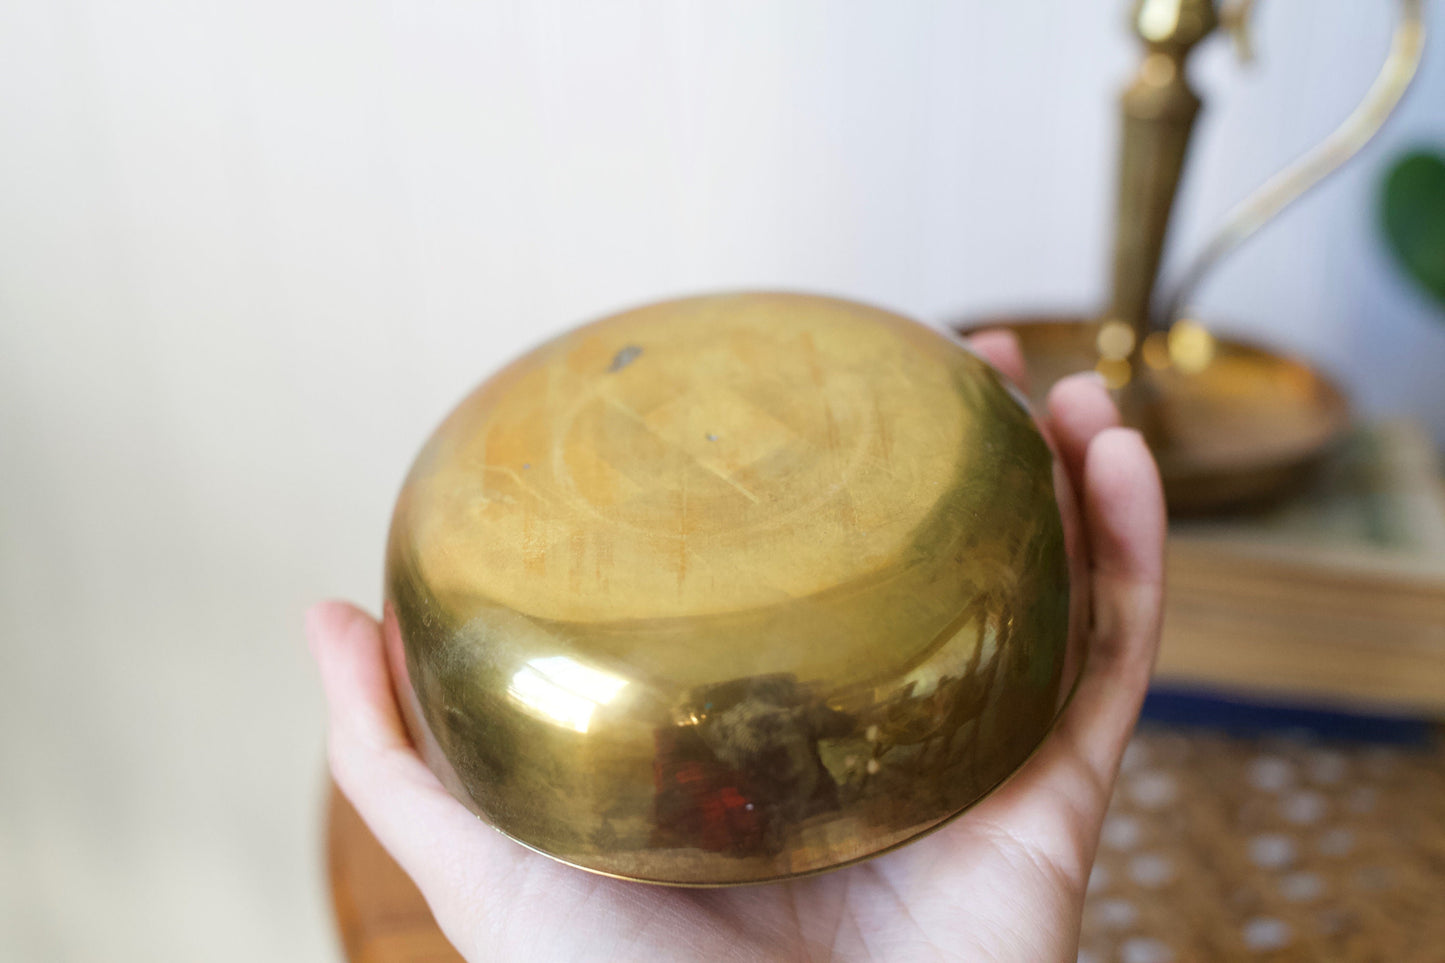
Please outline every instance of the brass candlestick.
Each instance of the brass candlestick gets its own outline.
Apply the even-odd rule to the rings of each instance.
[[[1364,100],[1335,132],[1237,207],[1172,289],[1158,297],[1159,268],[1177,191],[1201,99],[1188,82],[1186,62],[1191,50],[1222,26],[1232,34],[1243,58],[1251,57],[1249,0],[1218,8],[1211,0],[1138,0],[1130,21],[1146,50],[1137,73],[1121,97],[1122,129],[1112,271],[1108,305],[1100,316],[1039,319],[1003,318],[980,320],[965,328],[1004,324],[1017,330],[1042,392],[1061,375],[1095,367],[1116,392],[1126,420],[1143,430],[1158,458],[1172,510],[1207,510],[1274,496],[1290,490],[1348,423],[1348,407],[1339,389],[1309,365],[1254,345],[1217,337],[1185,314],[1188,300],[1214,266],[1268,220],[1347,161],[1372,138],[1400,100],[1418,68],[1424,37],[1420,0],[1399,0],[1399,21],[1387,61]]]
[[[1148,332],[1151,305],[1164,244],[1190,138],[1202,102],[1188,82],[1184,64],[1194,47],[1217,27],[1218,19],[1211,0],[1140,0],[1132,21],[1147,50],[1135,77],[1122,95],[1122,132],[1111,297],[1105,323],[1127,325],[1134,333],[1133,346],[1137,347]]]

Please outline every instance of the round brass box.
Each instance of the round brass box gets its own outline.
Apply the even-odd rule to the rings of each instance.
[[[582,327],[537,348],[484,383],[447,418],[418,457],[396,505],[388,551],[386,628],[394,666],[412,685],[400,695],[419,748],[452,793],[499,830],[542,853],[595,872],[665,884],[718,885],[771,880],[824,870],[876,854],[935,828],[1001,783],[1045,737],[1081,667],[1085,617],[1075,512],[1064,476],[1024,405],[989,366],[945,334],[875,308],[816,296],[743,294],[686,299],[644,307]]]

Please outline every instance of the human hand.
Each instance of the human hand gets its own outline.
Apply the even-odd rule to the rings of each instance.
[[[1117,428],[1118,414],[1103,387],[1089,375],[1061,381],[1049,395],[1045,422],[1081,502],[1088,545],[1093,624],[1089,653],[1076,693],[1049,737],[1012,780],[926,840],[836,872],[776,884],[712,890],[659,888],[584,873],[527,850],[483,824],[445,790],[414,750],[399,713],[378,622],[348,603],[325,602],[308,612],[307,631],[329,704],[329,753],[333,777],[381,843],[415,881],[447,937],[470,960],[921,960],[1072,961],[1076,954],[1085,888],[1109,797],[1150,676],[1160,634],[1164,501],[1152,459],[1137,433]],[[993,331],[973,338],[974,348],[1017,382],[1025,374],[1016,341],[1011,336]]]

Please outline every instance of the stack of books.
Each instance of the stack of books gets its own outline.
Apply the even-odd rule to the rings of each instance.
[[[1162,683],[1225,690],[1252,697],[1445,718],[1445,494],[1435,450],[1425,434],[1411,423],[1397,422],[1358,428],[1322,467],[1308,489],[1270,511],[1225,519],[1177,521],[1171,524],[1164,633],[1157,674]]]

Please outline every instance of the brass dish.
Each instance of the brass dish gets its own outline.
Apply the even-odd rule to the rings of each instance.
[[[1206,354],[1192,359],[1194,370],[1184,370],[1164,357],[1142,371],[1151,402],[1149,436],[1162,476],[1170,511],[1178,515],[1247,507],[1276,499],[1296,490],[1350,423],[1347,399],[1334,383],[1307,364],[1243,342],[1210,335]],[[1018,334],[1037,401],[1063,376],[1095,368],[1099,362],[1099,322],[1081,315],[1000,316],[961,324],[960,333],[1003,327]]]
[[[773,880],[821,871],[880,853],[939,826],[1000,784],[1041,742],[1071,691],[1082,661],[1086,612],[1076,512],[1065,478],[1023,403],[987,365],[945,334],[874,308],[822,297],[743,293],[661,303],[598,321],[539,347],[485,382],[448,417],[419,455],[396,505],[388,551],[385,630],[409,726],[423,755],[455,796],[499,830],[544,854],[591,871],[662,884],[719,885]]]

